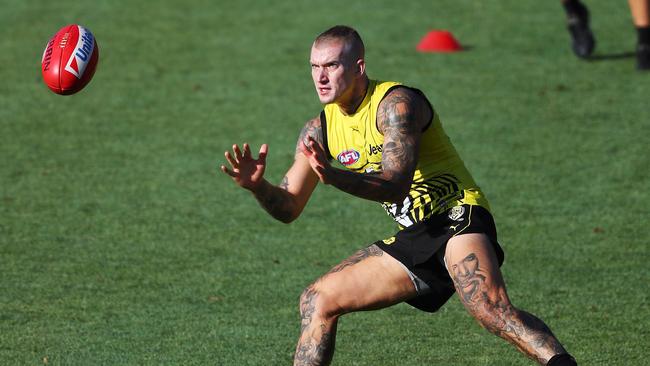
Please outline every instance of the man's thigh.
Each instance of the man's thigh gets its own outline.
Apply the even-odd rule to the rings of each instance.
[[[481,300],[493,300],[509,302],[506,292],[503,278],[500,269],[500,265],[493,245],[487,235],[483,234],[473,233],[455,236],[449,240],[445,255],[445,261],[447,268],[462,302],[469,310]]]
[[[416,293],[414,285],[411,279],[402,264],[373,244],[369,247],[361,250],[334,267],[327,273],[320,278],[312,285],[320,293],[335,301],[341,313],[353,312],[353,311],[378,309],[393,305],[413,297]]]

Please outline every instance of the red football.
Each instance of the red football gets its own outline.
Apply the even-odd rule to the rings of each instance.
[[[91,79],[95,71],[99,55],[98,45],[93,35],[88,29],[76,24],[63,26],[49,41],[44,51],[42,59],[42,73],[45,84],[55,93],[65,95],[73,94],[81,90]]]

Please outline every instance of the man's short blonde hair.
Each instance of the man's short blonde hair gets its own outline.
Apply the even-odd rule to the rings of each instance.
[[[365,58],[365,46],[358,32],[354,29],[348,26],[342,25],[336,25],[317,36],[314,42],[314,46],[320,43],[336,40],[343,40],[345,47],[345,53],[351,57],[353,62],[354,61]]]

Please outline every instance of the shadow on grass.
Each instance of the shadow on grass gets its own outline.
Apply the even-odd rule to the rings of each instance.
[[[630,51],[628,52],[615,53],[611,54],[595,55],[588,58],[588,61],[600,61],[615,60],[632,58],[636,56],[635,52]]]

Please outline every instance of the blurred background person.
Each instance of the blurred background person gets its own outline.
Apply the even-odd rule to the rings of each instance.
[[[567,16],[568,29],[571,36],[572,46],[573,51],[579,58],[587,58],[591,56],[596,44],[595,38],[590,26],[590,14],[587,7],[578,0],[562,0],[563,5]],[[637,33],[636,55],[637,57],[637,69],[642,70],[650,70],[650,0],[628,0],[634,26],[636,27]]]

